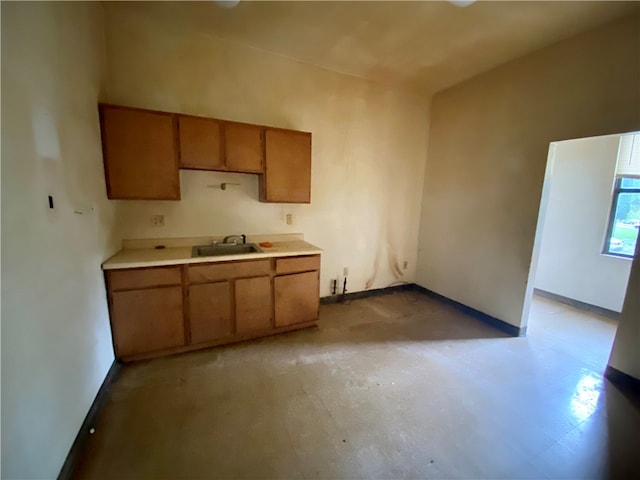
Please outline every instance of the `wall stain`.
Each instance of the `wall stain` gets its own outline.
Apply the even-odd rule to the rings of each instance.
[[[400,268],[398,260],[398,256],[395,249],[392,247],[390,241],[387,244],[388,257],[389,267],[391,272],[396,280],[397,280],[403,276],[403,272]]]
[[[398,257],[394,250],[388,242],[386,248],[388,255],[389,268],[392,274],[396,280],[400,279],[404,275],[399,265]],[[367,281],[365,285],[365,290],[371,289],[374,283],[376,277],[378,273],[379,269],[380,258],[382,254],[381,248],[378,248],[374,261],[373,266],[373,272],[371,276]]]
[[[389,255],[388,257],[390,269],[395,278],[398,279],[402,277],[403,276],[403,272],[401,270],[399,266],[398,259],[396,253],[391,251],[391,249],[389,249]]]
[[[381,253],[379,248],[377,249],[375,260],[374,258],[373,268],[373,272],[371,276],[367,281],[365,285],[365,290],[369,290],[372,287],[378,272],[379,266],[380,255]]]

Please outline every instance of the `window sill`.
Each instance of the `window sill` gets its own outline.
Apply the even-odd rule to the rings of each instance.
[[[628,256],[618,255],[610,253],[602,253],[599,255],[611,258],[619,259],[629,261],[633,262],[634,258],[633,256]]]

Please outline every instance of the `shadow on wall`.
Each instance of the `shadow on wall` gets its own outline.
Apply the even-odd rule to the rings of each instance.
[[[640,394],[622,389],[605,379],[604,381],[603,396],[606,403],[606,423],[598,424],[598,417],[594,416],[587,428],[606,428],[606,435],[601,436],[608,440],[607,448],[602,448],[603,462],[603,469],[602,476],[606,478],[640,478],[640,467],[639,463],[630,464],[628,459],[637,459],[637,451],[640,438]]]

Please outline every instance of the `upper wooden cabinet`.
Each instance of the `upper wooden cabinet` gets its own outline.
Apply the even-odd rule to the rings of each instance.
[[[310,203],[311,177],[311,133],[266,127],[217,119],[101,104],[100,111],[105,169],[108,197],[112,199],[149,199],[180,200],[179,168],[260,174],[260,201],[274,203]]]
[[[188,169],[217,170],[224,170],[225,166],[223,153],[222,130],[222,124],[217,120],[207,118],[178,115],[178,125],[180,152],[180,167]]]
[[[210,118],[178,115],[180,154],[180,168],[225,171],[244,173],[263,173],[263,128],[259,126],[232,122],[225,122]]]
[[[279,203],[310,203],[311,181],[311,133],[274,129],[267,129],[265,133],[265,172],[260,182],[260,200],[264,202]]]
[[[235,172],[258,173],[263,173],[263,127],[247,124],[224,122],[224,137],[226,170]]]
[[[180,188],[176,131],[176,119],[174,114],[107,105],[99,105],[100,114],[105,172],[108,199],[147,199],[180,200]]]

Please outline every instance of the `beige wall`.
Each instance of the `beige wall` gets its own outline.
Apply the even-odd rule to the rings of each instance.
[[[112,103],[202,115],[313,132],[312,196],[310,205],[272,205],[258,202],[257,176],[207,172],[181,171],[182,198],[180,202],[118,201],[118,217],[124,238],[165,237],[243,233],[303,232],[308,241],[324,249],[322,268],[321,295],[329,295],[330,279],[340,277],[345,266],[349,268],[349,291],[386,286],[398,280],[412,282],[415,270],[420,203],[426,154],[427,122],[427,103],[418,97],[382,88],[372,83],[208,36],[180,30],[169,24],[161,25],[133,15],[124,16],[107,6],[106,31],[109,69],[108,98]],[[166,227],[152,227],[149,218],[153,214],[165,214]],[[225,191],[206,187],[222,181],[241,183]],[[286,213],[294,214],[293,226],[285,223]],[[394,275],[393,270],[396,261],[402,275]],[[402,270],[403,261],[408,261],[408,270]]]
[[[553,141],[637,130],[640,120],[640,17],[634,17],[570,39],[508,63],[436,95],[432,102],[430,135],[423,198],[416,280],[420,285],[517,326],[526,326],[529,273],[549,142]]]
[[[304,232],[308,240],[325,249],[321,294],[329,294],[329,279],[341,276],[344,265],[350,268],[350,291],[416,279],[424,286],[517,325],[520,321],[548,141],[638,129],[638,62],[638,23],[625,22],[569,41],[508,64],[436,96],[427,172],[425,168],[429,114],[428,103],[420,98],[278,56],[133,17],[121,18],[106,5],[104,31],[98,3],[2,3],[2,478],[50,478],[56,475],[113,358],[100,262],[119,248],[119,239],[237,233]],[[118,202],[106,201],[96,108],[98,98],[116,103],[204,115],[310,131],[314,133],[312,205],[263,205],[257,201],[256,176],[199,172],[182,172],[182,202]],[[221,181],[238,182],[240,186],[224,192],[206,187]],[[165,214],[166,227],[151,227],[150,214]],[[107,40],[107,91],[101,91],[105,60],[103,32]],[[626,350],[611,365],[629,372]],[[626,304],[623,318],[639,318]],[[53,194],[56,208],[48,210],[46,197]],[[294,213],[294,225],[285,225],[285,214]],[[394,274],[406,259],[410,267]]]
[[[2,3],[2,333],[2,478],[55,478],[113,359],[113,355],[103,279],[99,264],[117,248],[117,236],[113,228],[113,205],[106,200],[96,105],[104,66],[104,51],[99,4],[39,3]],[[48,194],[54,196],[55,210],[48,209]]]
[[[541,240],[539,257],[535,279],[535,288],[618,312],[622,310],[631,264],[631,259],[602,254],[610,211],[620,135],[611,135],[564,141],[555,143],[555,154],[551,160],[550,188]]]

